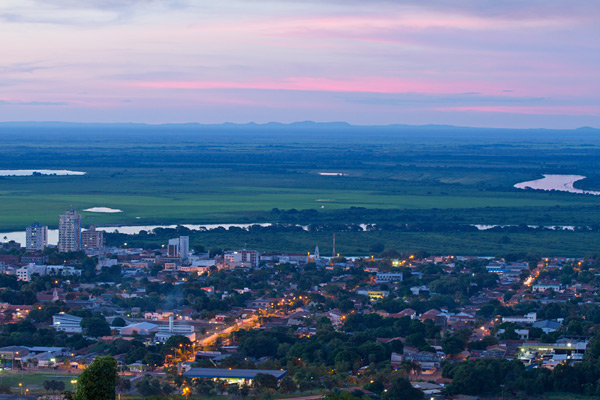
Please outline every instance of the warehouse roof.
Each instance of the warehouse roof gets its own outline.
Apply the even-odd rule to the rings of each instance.
[[[207,378],[230,379],[254,379],[257,374],[269,374],[274,376],[279,379],[286,375],[287,371],[283,370],[272,370],[250,369],[230,369],[208,368],[192,368],[183,374],[186,376],[192,378]]]

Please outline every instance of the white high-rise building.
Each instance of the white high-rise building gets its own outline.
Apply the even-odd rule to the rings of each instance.
[[[169,240],[168,245],[168,257],[180,257],[182,261],[187,260],[189,256],[189,236],[181,236],[181,237]]]
[[[43,251],[48,244],[48,230],[47,226],[43,226],[37,222],[26,228],[26,247],[27,251]]]
[[[188,259],[189,255],[189,236],[182,236],[178,239],[180,240],[179,250],[182,261],[186,261]]]
[[[59,216],[59,241],[58,246],[59,252],[68,252],[81,250],[81,215],[78,215],[75,210],[68,210],[64,214]]]

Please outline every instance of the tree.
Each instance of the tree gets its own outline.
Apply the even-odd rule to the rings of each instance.
[[[447,337],[442,340],[442,347],[443,351],[447,354],[455,355],[463,351],[465,343],[464,344],[463,338],[456,335],[452,335]]]
[[[135,384],[138,391],[142,396],[147,397],[155,395],[156,396],[160,396],[163,394],[163,390],[158,379],[152,379],[147,375],[145,378]]]
[[[104,317],[100,315],[96,315],[91,317],[85,318],[82,319],[81,324],[82,328],[84,328],[86,335],[94,337],[108,336],[111,332],[110,326]]]
[[[364,389],[372,392],[378,394],[376,395],[381,395],[383,392],[385,388],[384,384],[380,381],[371,381],[371,383],[369,383],[363,386]]]
[[[278,382],[276,377],[270,374],[258,373],[255,377],[253,382],[255,387],[262,388],[275,389],[277,388],[277,384]]]
[[[186,336],[180,335],[173,335],[166,341],[162,348],[162,350],[164,354],[168,354],[173,349],[178,347],[189,346],[192,344],[190,340]]]
[[[122,327],[126,326],[126,323],[124,319],[120,317],[117,317],[113,320],[112,325],[112,326],[117,327]]]
[[[56,391],[62,392],[65,388],[65,384],[63,381],[53,380],[47,380],[43,382],[43,386],[46,391],[46,392],[51,391],[52,391],[53,395]]]
[[[170,337],[162,347],[162,352],[165,357],[165,362],[171,362],[177,365],[177,373],[181,375],[181,364],[189,360],[189,358],[193,355],[194,347],[189,338],[182,335],[175,335]]]
[[[285,376],[282,380],[280,384],[280,391],[283,393],[293,393],[297,390],[297,386],[293,379],[289,376]]]
[[[117,367],[117,361],[112,357],[101,357],[95,359],[89,367],[85,369],[78,379],[78,385],[77,389],[76,400],[114,400],[116,385],[118,380]]]
[[[127,391],[131,389],[131,382],[130,380],[125,378],[119,377],[117,383],[117,387],[119,391],[120,392]]]
[[[382,394],[381,399],[384,400],[422,400],[424,396],[423,392],[418,389],[414,388],[407,379],[402,378],[398,378],[393,382],[391,386],[387,391]]]
[[[155,353],[147,353],[144,357],[143,361],[149,368],[154,369],[155,367],[159,367],[163,365],[164,359],[164,357],[159,354]]]

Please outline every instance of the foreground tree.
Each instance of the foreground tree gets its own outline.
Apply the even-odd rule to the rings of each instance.
[[[418,389],[414,388],[408,380],[403,378],[397,378],[392,384],[388,391],[383,393],[381,397],[382,400],[422,400],[424,396],[423,392]]]
[[[77,387],[76,400],[114,400],[116,385],[118,380],[117,367],[117,361],[111,357],[103,357],[95,359],[89,367],[85,369],[79,377]]]

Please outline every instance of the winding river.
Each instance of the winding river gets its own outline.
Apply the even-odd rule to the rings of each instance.
[[[515,184],[514,187],[520,189],[530,189],[550,191],[552,190],[583,194],[600,195],[600,191],[594,191],[578,189],[573,186],[575,182],[585,179],[587,177],[580,175],[569,175],[547,174],[543,174],[544,178]]]

